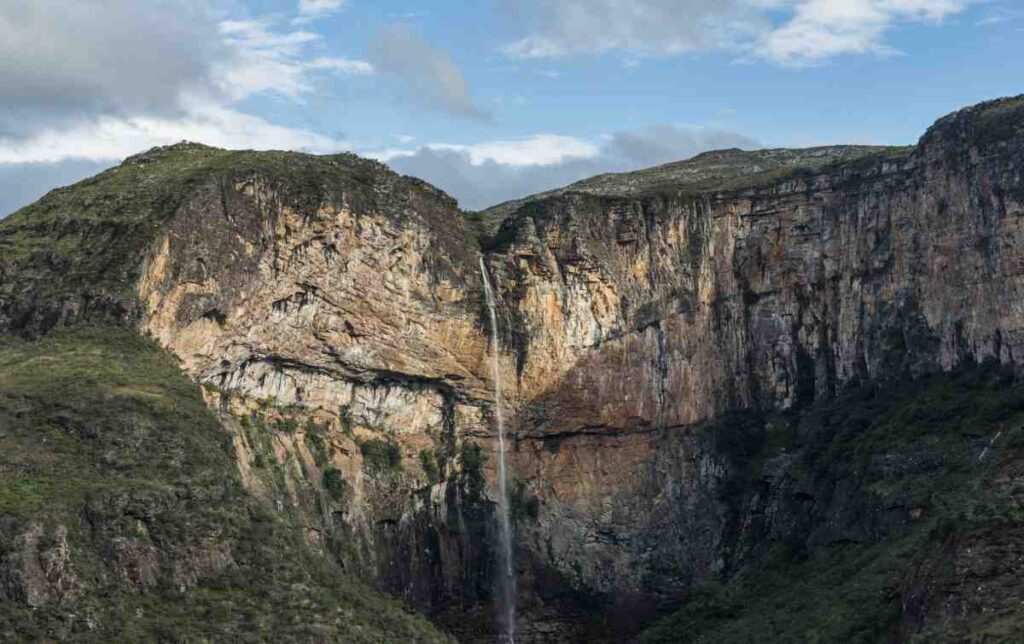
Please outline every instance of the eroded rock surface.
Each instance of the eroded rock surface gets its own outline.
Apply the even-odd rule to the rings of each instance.
[[[505,305],[509,353],[516,356],[520,389],[516,473],[542,502],[527,548],[547,555],[567,575],[577,575],[585,586],[626,595],[643,587],[664,561],[691,562],[684,574],[706,576],[723,565],[714,536],[673,538],[651,548],[646,535],[660,535],[665,520],[697,529],[715,508],[696,509],[694,499],[662,505],[656,501],[675,488],[701,491],[714,476],[714,463],[700,463],[700,453],[684,448],[682,462],[667,463],[652,431],[689,426],[741,408],[784,409],[829,397],[850,383],[951,368],[968,360],[1019,364],[1024,327],[1020,252],[1024,222],[1022,104],[1013,100],[963,111],[938,122],[915,148],[865,152],[862,156],[762,182],[756,176],[700,187],[624,176],[617,192],[588,186],[523,204],[503,222],[488,256]],[[710,536],[720,533],[713,522],[703,527]]]
[[[523,604],[538,638],[556,637],[542,625],[563,605],[580,606],[583,597],[606,597],[635,623],[649,616],[640,608],[678,600],[679,590],[741,568],[748,549],[738,547],[736,508],[723,502],[721,491],[736,481],[737,464],[693,428],[741,410],[788,410],[826,399],[854,383],[925,374],[987,359],[1018,366],[1024,355],[1024,227],[1024,100],[1007,98],[940,119],[913,148],[834,147],[804,151],[718,152],[639,173],[604,176],[475,216],[493,225],[478,239],[452,200],[429,186],[354,157],[238,153],[179,145],[131,159],[77,192],[57,192],[5,222],[0,239],[0,327],[31,336],[70,322],[98,317],[128,322],[176,353],[233,435],[243,484],[278,510],[305,516],[308,540],[413,602],[437,612],[479,608],[491,594],[492,405],[487,322],[476,258],[482,253],[499,297],[501,367],[515,440],[512,469]],[[103,183],[160,186],[96,208],[92,192]],[[147,584],[146,557],[123,543],[129,583]],[[33,240],[41,234],[70,241],[47,250]],[[86,258],[77,244],[93,236]],[[51,271],[76,266],[62,278]]]

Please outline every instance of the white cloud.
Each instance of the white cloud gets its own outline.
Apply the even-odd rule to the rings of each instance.
[[[515,58],[551,58],[577,54],[597,54],[616,51],[635,54],[674,55],[694,50],[720,46],[736,38],[754,32],[759,26],[761,14],[745,0],[532,0],[517,6],[532,29],[528,35],[505,46],[504,51]]]
[[[1005,6],[999,5],[985,7],[987,10],[983,17],[976,21],[976,25],[985,27],[999,25],[1010,22],[1018,21],[1024,18],[1024,11],[1014,9],[1010,9]]]
[[[71,3],[61,0],[3,0],[0,4],[0,136],[31,136],[34,130],[106,116],[182,117],[195,102],[224,104],[239,101],[257,93],[271,92],[296,100],[313,89],[313,77],[326,73],[362,75],[374,72],[372,66],[364,61],[323,55],[323,36],[307,29],[290,28],[280,17],[227,21],[204,0],[163,0],[157,3],[140,3],[135,0],[93,0]]]
[[[298,5],[298,14],[293,22],[298,23],[307,22],[320,19],[340,11],[346,6],[346,0],[299,0]]]
[[[94,0],[74,2],[63,0],[3,0],[0,4],[0,135],[28,135],[35,129],[99,114],[142,113],[168,116],[180,112],[179,96],[184,93],[212,93],[217,91],[211,79],[213,62],[231,55],[216,28],[216,18],[204,0],[167,0],[157,3],[140,3],[136,0]]]
[[[574,137],[551,134],[540,134],[531,137],[511,140],[497,140],[469,146],[434,146],[440,149],[449,149],[466,152],[472,165],[481,165],[488,162],[511,166],[545,166],[558,164],[570,159],[582,159],[594,157],[599,153],[598,147],[590,142]]]
[[[502,140],[471,146],[468,150],[471,164],[478,165],[489,161],[500,164],[514,166],[544,166],[558,164],[570,159],[582,159],[594,157],[599,153],[597,146],[589,142],[572,137],[548,134],[543,134],[520,140]]]
[[[89,0],[88,11],[60,0],[11,0],[0,7],[0,164],[55,163],[73,160],[111,162],[150,147],[187,139],[230,148],[281,148],[325,152],[348,148],[345,142],[301,129],[279,126],[233,107],[240,101],[257,94],[274,93],[297,102],[314,89],[314,77],[319,74],[367,75],[375,70],[365,61],[311,54],[320,52],[321,34],[288,26],[281,17],[244,20],[223,20],[201,0],[170,0],[144,7],[133,0]],[[310,11],[341,7],[341,3],[317,3],[306,8]]]
[[[118,160],[154,146],[174,143],[184,140],[199,141],[216,147],[250,149],[284,149],[323,153],[336,152],[351,147],[345,142],[303,130],[274,125],[260,118],[224,107],[209,106],[193,110],[188,116],[181,118],[168,118],[144,116],[126,117],[102,116],[69,128],[45,129],[29,139],[0,139],[0,164],[53,163],[71,160],[109,161]]]
[[[883,42],[883,34],[897,22],[939,22],[948,16],[961,12],[966,6],[967,0],[807,0],[795,6],[793,16],[788,22],[764,35],[754,46],[754,54],[758,57],[782,64],[793,65],[813,64],[838,55],[867,53],[884,54],[895,53],[894,49]]]
[[[373,67],[365,61],[325,57],[308,60],[305,55],[308,46],[321,40],[320,34],[307,31],[278,31],[272,18],[243,21],[223,21],[218,26],[226,44],[231,47],[232,55],[218,65],[216,75],[220,85],[235,102],[256,93],[271,92],[294,99],[310,91],[309,71],[324,70],[353,75],[373,74]]]
[[[304,69],[311,70],[331,70],[350,75],[369,75],[374,73],[375,69],[370,63],[360,60],[341,58],[317,58],[304,65]]]
[[[526,36],[504,46],[503,51],[514,58],[553,58],[573,55],[617,52],[634,61],[643,56],[672,56],[698,50],[721,49],[783,65],[810,65],[838,55],[872,53],[881,55],[895,51],[885,41],[886,32],[901,22],[936,23],[965,10],[974,0],[532,0],[518,7],[528,28]]]
[[[298,57],[304,45],[318,40],[318,35],[310,32],[299,31],[287,33],[273,33],[269,20],[252,20],[248,21],[225,21],[218,25],[226,43],[231,46],[233,55],[218,65],[217,75],[220,86],[227,92],[232,100],[241,100],[253,94],[264,92],[274,92],[290,98],[295,98],[309,91],[305,68]]]

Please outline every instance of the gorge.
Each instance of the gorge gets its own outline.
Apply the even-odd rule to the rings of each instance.
[[[1024,626],[1019,575],[1024,564],[1024,385],[1019,378],[1024,345],[1024,97],[987,102],[941,118],[911,147],[834,146],[796,150],[723,150],[639,172],[601,176],[471,214],[438,189],[357,156],[219,150],[190,142],[149,150],[94,178],[57,190],[0,223],[0,636],[92,641],[127,632],[168,641],[278,640],[283,641],[727,641],[1012,641]]]

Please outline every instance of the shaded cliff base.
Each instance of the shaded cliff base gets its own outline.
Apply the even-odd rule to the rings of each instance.
[[[600,593],[584,581],[585,556],[567,563],[524,544],[539,521],[537,503],[525,481],[513,483],[513,509],[519,541],[519,635],[522,642],[766,643],[787,642],[1017,642],[1024,629],[1024,590],[1018,582],[1024,570],[1024,380],[1010,368],[991,361],[948,372],[851,386],[834,399],[785,412],[740,412],[715,422],[654,432],[656,470],[666,470],[674,458],[694,459],[710,464],[702,486],[681,489],[678,480],[664,482],[658,495],[674,506],[658,531],[638,526],[660,549],[647,551],[639,591]],[[489,642],[486,605],[441,611],[434,616],[464,642]],[[702,535],[701,547],[715,559],[705,568],[675,521]]]
[[[31,343],[0,336],[0,641],[344,641],[348,642],[449,641],[423,618],[410,614],[398,603],[372,591],[308,547],[288,513],[273,514],[243,491],[229,438],[203,402],[198,385],[186,378],[170,354],[127,329],[76,326]]]
[[[719,579],[697,584],[681,596],[683,608],[645,631],[643,642],[744,642],[1015,641],[1024,630],[1024,589],[1019,584],[1024,557],[1024,383],[1003,366],[985,364],[909,382],[892,382],[858,387],[830,402],[787,415],[744,415],[701,428],[718,453],[730,463],[718,495],[731,512],[724,573]]]

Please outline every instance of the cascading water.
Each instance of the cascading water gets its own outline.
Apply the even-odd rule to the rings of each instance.
[[[502,404],[502,393],[499,354],[496,302],[484,260],[481,255],[479,262],[490,321],[492,361],[495,401],[494,413],[498,438],[497,444],[499,497],[498,501],[499,519],[498,524],[499,566],[497,584],[497,604],[499,612],[499,626],[501,630],[501,641],[514,644],[515,632],[516,595],[511,534],[510,504],[508,492],[506,460],[506,451]]]

